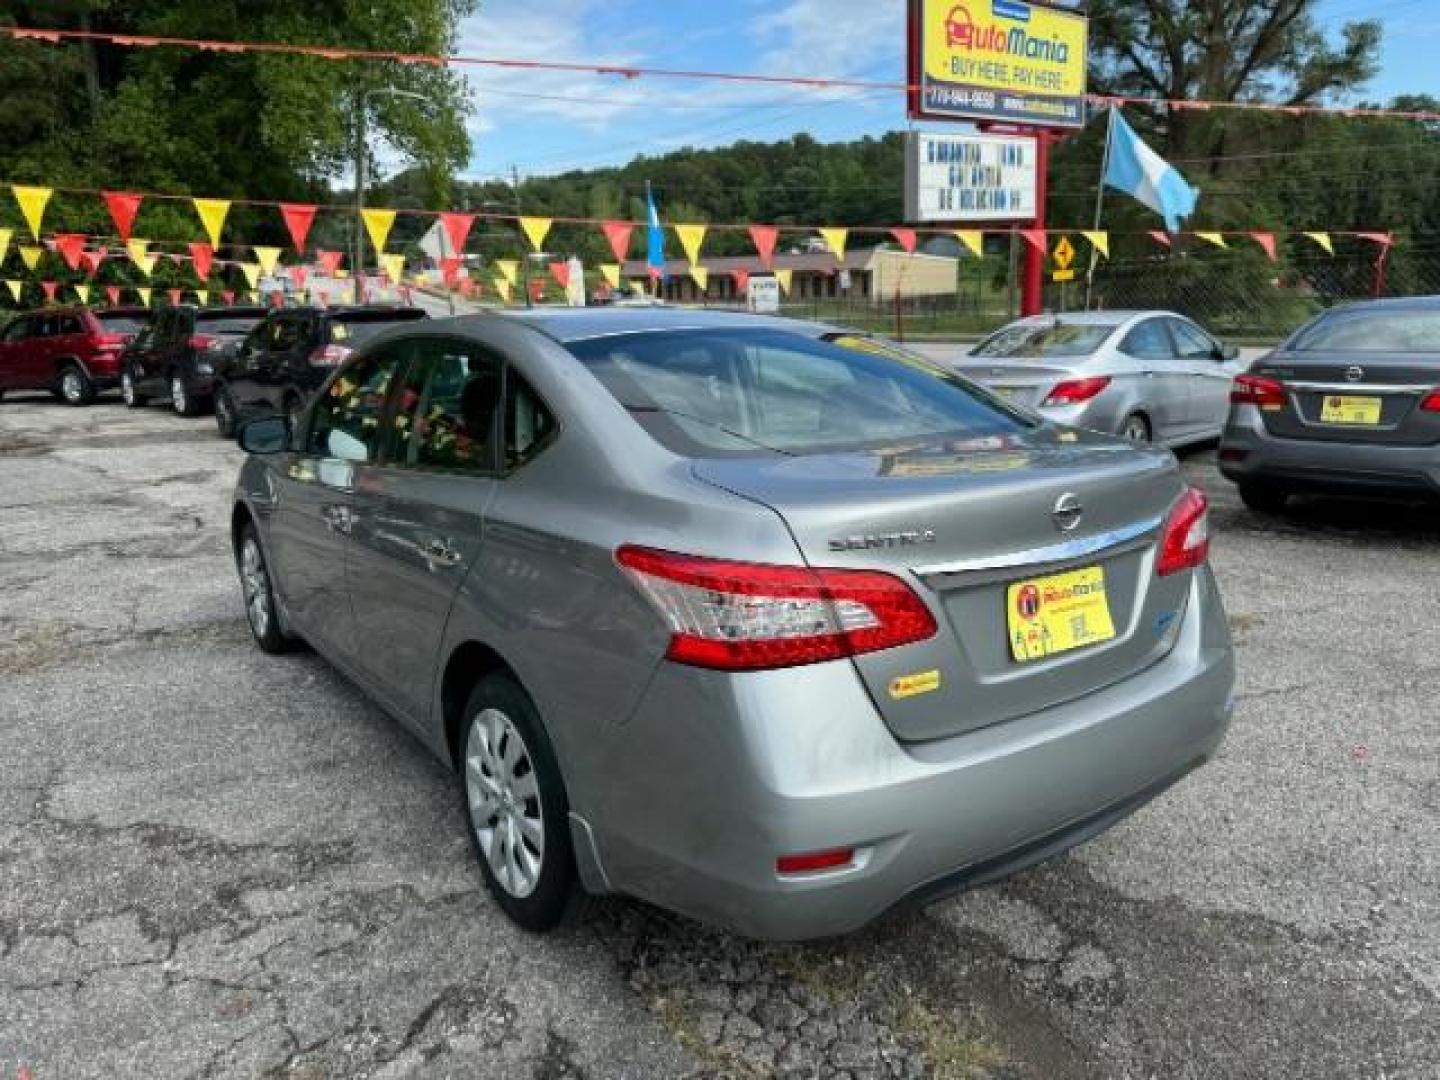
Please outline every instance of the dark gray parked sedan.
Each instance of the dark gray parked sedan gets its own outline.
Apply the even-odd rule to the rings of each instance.
[[[580,891],[625,893],[759,937],[802,938],[850,931],[890,909],[1006,875],[1097,835],[1213,754],[1232,714],[1233,659],[1225,615],[1207,563],[1206,500],[1184,483],[1171,454],[1049,424],[946,371],[875,340],[790,321],[670,309],[548,310],[437,321],[379,335],[333,376],[294,430],[283,417],[248,424],[232,529],[250,626],[266,651],[308,641],[459,771],[472,836],[490,892],[513,919],[535,930],[556,925]]]

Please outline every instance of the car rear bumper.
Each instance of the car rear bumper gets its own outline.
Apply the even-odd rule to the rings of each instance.
[[[1440,447],[1411,446],[1279,438],[1268,433],[1257,408],[1234,409],[1220,443],[1219,468],[1223,476],[1237,483],[1272,483],[1296,490],[1363,494],[1440,495]]]
[[[927,743],[901,744],[891,735],[849,662],[732,677],[663,663],[635,715],[617,729],[611,784],[598,786],[579,806],[593,832],[604,877],[617,889],[753,937],[800,940],[849,932],[905,902],[925,901],[1017,871],[1101,832],[1214,754],[1231,717],[1234,670],[1228,627],[1211,573],[1195,574],[1184,621],[1172,651],[1158,663],[1119,684],[1033,715]],[[851,867],[802,877],[777,875],[776,857],[852,846],[860,852]]]

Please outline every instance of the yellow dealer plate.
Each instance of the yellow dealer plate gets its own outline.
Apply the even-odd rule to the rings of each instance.
[[[1107,598],[1104,571],[1099,567],[1091,567],[1062,574],[1010,584],[1007,591],[1007,617],[1010,648],[1015,661],[1025,662],[1110,640],[1115,633]]]
[[[1381,422],[1382,408],[1382,399],[1377,397],[1331,396],[1324,397],[1320,421],[1329,424],[1377,425]]]

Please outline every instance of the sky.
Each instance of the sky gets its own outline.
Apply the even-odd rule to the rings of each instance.
[[[885,133],[906,124],[901,91],[820,91],[795,88],[479,68],[471,68],[475,110],[469,122],[474,151],[466,179],[506,176],[513,165],[525,176],[623,163],[641,154],[658,155],[680,148],[725,145],[740,139],[775,140],[803,131],[824,142]],[[899,82],[904,80],[904,0],[666,0],[483,0],[481,12],[461,24],[461,55],[534,58],[615,65],[834,76]],[[1323,0],[1317,14],[1323,27],[1334,34],[1350,18],[1380,18],[1385,24],[1382,70],[1362,95],[1369,100],[1387,100],[1400,92],[1438,92],[1430,59],[1440,43],[1440,0]]]

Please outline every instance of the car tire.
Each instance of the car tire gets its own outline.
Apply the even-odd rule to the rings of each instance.
[[[58,386],[61,399],[67,404],[73,407],[82,407],[90,405],[96,398],[96,389],[93,382],[83,368],[74,363],[68,363],[60,369]]]
[[[242,529],[235,555],[247,620],[255,640],[260,649],[268,654],[277,655],[293,651],[300,645],[299,640],[283,631],[280,624],[275,592],[266,559],[254,523],[247,523]]]
[[[128,408],[143,408],[147,402],[147,397],[138,390],[137,383],[133,370],[128,367],[122,371],[121,380],[121,393],[122,399]]]
[[[200,414],[200,404],[189,392],[185,384],[183,376],[177,371],[171,373],[169,383],[171,400],[175,413],[179,416],[190,418]]]
[[[480,680],[467,700],[459,750],[462,802],[470,838],[490,895],[505,914],[520,927],[533,932],[547,932],[578,916],[586,899],[577,878],[569,825],[568,800],[554,751],[532,699],[511,675],[497,672]]]
[[[221,387],[216,391],[214,413],[218,432],[221,438],[231,439],[235,438],[238,426],[238,416],[232,396],[227,388]]]
[[[1148,443],[1152,442],[1153,433],[1148,419],[1142,413],[1132,413],[1127,416],[1120,426],[1118,433],[1120,437],[1132,442],[1143,443]]]
[[[1269,515],[1279,515],[1285,510],[1290,494],[1283,489],[1267,484],[1251,482],[1239,484],[1239,493],[1242,503],[1253,512]]]

